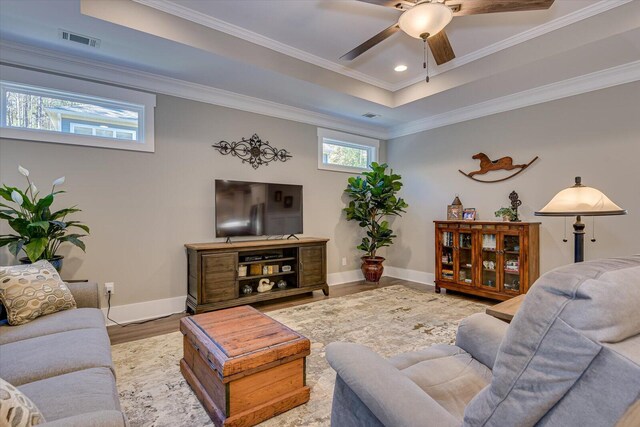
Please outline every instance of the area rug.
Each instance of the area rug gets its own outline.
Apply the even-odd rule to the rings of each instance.
[[[448,295],[416,290],[400,285],[397,285],[330,299],[266,313],[271,317],[308,337],[312,343],[311,354],[307,359],[307,382],[312,389],[310,402],[260,424],[266,427],[325,426],[330,425],[330,414],[335,374],[325,360],[325,346],[334,341],[347,341],[366,345],[385,357],[439,343],[454,343],[458,322],[472,313],[484,311],[486,304]],[[113,346],[112,352],[117,375],[117,383],[123,409],[133,427],[144,426],[210,426],[211,421],[179,371],[179,361],[182,356],[182,334],[177,332]]]

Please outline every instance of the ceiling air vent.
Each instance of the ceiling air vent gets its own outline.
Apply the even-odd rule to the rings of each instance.
[[[364,114],[361,116],[371,119],[378,117],[381,117],[379,116],[381,115],[369,112]]]
[[[59,37],[64,40],[81,44],[90,47],[99,48],[101,40],[96,38],[78,34],[65,30],[59,29]]]

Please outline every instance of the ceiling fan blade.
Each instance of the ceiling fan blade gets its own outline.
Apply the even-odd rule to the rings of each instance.
[[[397,24],[393,24],[393,25],[382,31],[363,43],[347,53],[340,57],[340,59],[345,60],[352,60],[359,56],[379,43],[383,41],[400,30]]]
[[[355,0],[358,1],[373,4],[381,6],[393,8],[402,10],[414,6],[417,0]]]
[[[454,10],[454,16],[459,16],[481,14],[488,13],[509,12],[539,10],[549,9],[555,0],[450,0],[445,3]]]
[[[449,41],[445,29],[435,35],[428,38],[427,39],[430,49],[437,64],[440,65],[445,63],[455,58],[455,54]]]

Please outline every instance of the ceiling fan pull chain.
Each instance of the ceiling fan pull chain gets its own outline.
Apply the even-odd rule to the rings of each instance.
[[[423,38],[423,69],[425,69],[426,73],[426,83],[430,82],[429,81],[428,64],[428,57],[426,49],[426,45],[427,41],[425,36],[425,38]]]

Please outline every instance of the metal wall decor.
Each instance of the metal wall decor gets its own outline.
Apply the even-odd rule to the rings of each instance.
[[[518,164],[514,165],[512,157],[503,157],[493,161],[484,153],[479,153],[471,157],[480,161],[480,169],[469,173],[466,173],[461,170],[459,172],[471,179],[479,182],[488,183],[504,181],[517,175],[539,158],[537,156],[527,164]],[[493,180],[483,180],[473,177],[476,175],[483,175],[490,171],[505,170],[510,171],[516,169],[518,170],[516,172],[504,178]]]
[[[262,141],[256,133],[251,138],[247,139],[243,138],[239,141],[228,142],[223,140],[211,146],[218,150],[221,154],[226,155],[230,154],[241,159],[243,163],[249,163],[255,169],[262,165],[267,165],[271,162],[278,161],[284,162],[293,157],[286,149],[277,149],[271,146],[268,141]]]
[[[522,221],[519,218],[518,211],[518,207],[522,205],[522,201],[520,200],[518,195],[516,191],[512,191],[509,196],[509,198],[511,202],[511,208],[513,209],[514,213],[514,219],[510,220],[513,222],[518,222]]]

